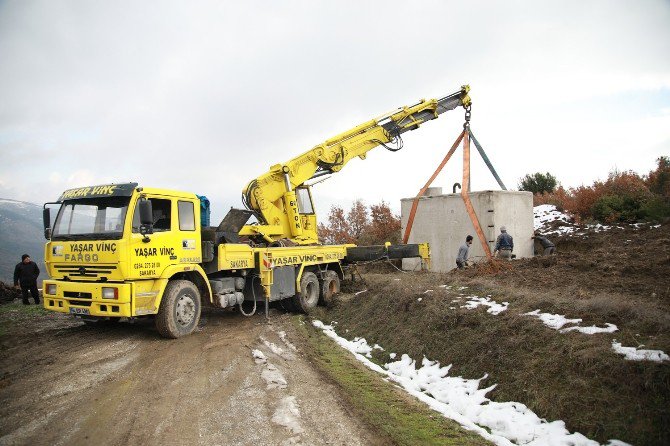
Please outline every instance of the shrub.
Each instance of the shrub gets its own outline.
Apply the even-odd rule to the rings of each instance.
[[[529,191],[536,194],[550,193],[554,191],[557,185],[556,177],[547,172],[548,173],[539,173],[528,174],[520,180],[518,187],[519,190],[525,191]]]

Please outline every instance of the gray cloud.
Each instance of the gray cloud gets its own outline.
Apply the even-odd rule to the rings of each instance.
[[[652,166],[655,157],[670,151],[670,30],[670,5],[665,1],[625,2],[419,2],[140,2],[20,2],[0,3],[0,196],[38,202],[55,198],[61,189],[81,181],[137,181],[149,185],[189,190],[210,196],[219,209],[239,204],[239,193],[246,182],[272,165],[292,157],[327,138],[387,110],[426,97],[451,93],[468,81],[473,87],[473,127],[508,185],[513,186],[522,174],[550,169],[568,186],[602,177],[614,166],[644,171]],[[449,147],[462,122],[462,112],[453,112],[407,136],[405,150],[394,155],[378,148],[364,161],[355,160],[340,174],[317,187],[318,208],[323,215],[330,204],[360,197],[370,202],[385,199],[397,207],[398,198],[415,194]],[[494,187],[482,163],[474,162],[474,187]],[[460,175],[459,160],[454,159],[438,182],[448,188]]]

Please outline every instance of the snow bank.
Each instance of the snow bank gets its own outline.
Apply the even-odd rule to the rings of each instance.
[[[472,309],[476,308],[480,306],[485,306],[489,307],[486,312],[496,315],[500,314],[502,312],[507,310],[509,303],[504,301],[501,305],[495,301],[490,299],[490,297],[486,297],[484,298],[476,296],[469,296],[465,299],[469,300],[460,308]]]
[[[441,367],[439,363],[424,358],[420,368],[408,355],[402,355],[400,360],[386,364],[383,368],[367,359],[356,351],[365,340],[359,337],[355,344],[337,335],[332,326],[326,325],[319,321],[312,321],[313,325],[341,346],[353,353],[356,358],[370,368],[384,375],[390,380],[396,382],[405,390],[445,416],[456,421],[465,428],[476,432],[484,438],[498,445],[515,445],[538,446],[542,445],[563,446],[598,446],[598,443],[578,433],[571,433],[566,429],[563,421],[548,422],[540,418],[523,404],[516,402],[506,402],[500,403],[489,400],[486,396],[495,386],[479,389],[480,382],[487,376],[477,379],[467,379],[447,376],[451,366]],[[627,444],[616,440],[611,440],[609,446],[622,446]]]
[[[557,210],[556,206],[546,204],[533,207],[534,223],[534,229],[540,229],[546,225],[553,222],[559,221],[567,224],[571,224],[571,218],[569,215]]]
[[[670,357],[661,350],[655,350],[637,349],[634,347],[623,347],[622,344],[613,339],[612,345],[612,349],[617,353],[625,356],[625,360],[640,361],[646,360],[647,361],[660,362],[670,360]]]

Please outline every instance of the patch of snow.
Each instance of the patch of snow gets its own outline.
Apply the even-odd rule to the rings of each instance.
[[[612,349],[617,353],[625,356],[625,360],[640,361],[645,361],[661,362],[670,360],[670,357],[661,350],[654,350],[638,349],[634,347],[623,347],[622,344],[613,339],[612,345]]]
[[[288,396],[281,399],[272,417],[272,422],[287,428],[295,434],[303,433],[304,431],[300,423],[301,416],[299,407],[294,396]]]
[[[580,319],[568,319],[562,315],[546,313],[540,313],[540,309],[525,313],[521,315],[533,316],[541,320],[545,325],[551,328],[558,330],[565,325],[570,324],[577,324],[583,321]]]
[[[540,229],[545,225],[552,222],[559,221],[566,223],[571,223],[571,218],[569,215],[559,211],[554,205],[545,204],[533,207],[534,225],[534,229]]]
[[[279,370],[271,363],[267,362],[264,368],[261,373],[261,377],[265,380],[267,385],[267,389],[285,389],[287,386],[287,381]]]
[[[460,308],[472,309],[476,308],[480,306],[485,306],[489,307],[486,312],[496,315],[500,314],[502,312],[507,310],[509,303],[504,301],[501,305],[488,297],[483,298],[476,296],[470,296],[466,298],[469,300]]]
[[[283,343],[292,350],[295,351],[297,350],[295,346],[289,341],[288,340],[285,332],[283,331],[279,331],[278,334]]]
[[[588,326],[589,327],[575,326],[569,327],[559,330],[562,334],[570,331],[577,331],[581,333],[590,335],[600,333],[610,333],[618,331],[618,327],[614,324],[606,323],[606,327]]]
[[[424,358],[421,367],[417,368],[416,362],[406,355],[402,355],[400,360],[386,364],[385,369],[374,363],[351,348],[353,343],[337,335],[331,326],[326,325],[319,321],[312,321],[313,325],[344,348],[352,352],[356,358],[369,368],[382,374],[388,379],[397,383],[409,393],[446,417],[454,420],[467,429],[474,431],[486,439],[500,446],[508,446],[518,444],[529,446],[537,446],[550,444],[554,446],[598,446],[598,443],[579,433],[571,433],[566,429],[563,421],[548,422],[538,416],[526,406],[517,402],[493,402],[485,395],[495,388],[495,385],[480,389],[480,382],[488,376],[477,379],[469,379],[448,376],[451,366],[441,367],[439,363]],[[610,440],[609,446],[622,446],[626,443],[615,440]],[[356,345],[360,345],[365,340],[360,338]]]
[[[275,354],[279,356],[283,356],[284,354],[284,350],[280,347],[273,343],[268,341],[265,339],[261,337],[261,341]]]
[[[354,292],[354,296],[355,296],[359,295],[368,291],[366,288],[365,290],[359,291],[355,293]]]
[[[256,364],[263,364],[267,362],[267,358],[266,357],[263,353],[262,351],[255,349],[253,350],[252,351],[252,355]]]

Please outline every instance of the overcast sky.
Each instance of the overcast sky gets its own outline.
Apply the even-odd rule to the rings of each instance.
[[[15,1],[0,1],[0,197],[40,203],[57,198],[64,188],[112,182],[137,181],[143,185],[191,191],[211,199],[217,219],[231,206],[240,207],[240,191],[249,180],[334,135],[396,107],[455,92],[465,83],[472,85],[472,128],[508,187],[514,188],[525,173],[550,170],[565,187],[589,184],[615,168],[647,173],[659,155],[670,155],[670,1],[429,1],[266,1]],[[377,147],[365,161],[356,159],[313,191],[317,210],[323,219],[332,203],[347,206],[358,197],[372,204],[384,199],[398,212],[400,198],[414,196],[449,148],[463,124],[462,109],[453,111],[404,136],[405,148],[396,154]],[[497,187],[483,163],[473,155],[473,190]],[[460,179],[461,158],[455,157],[434,184],[448,189]]]

